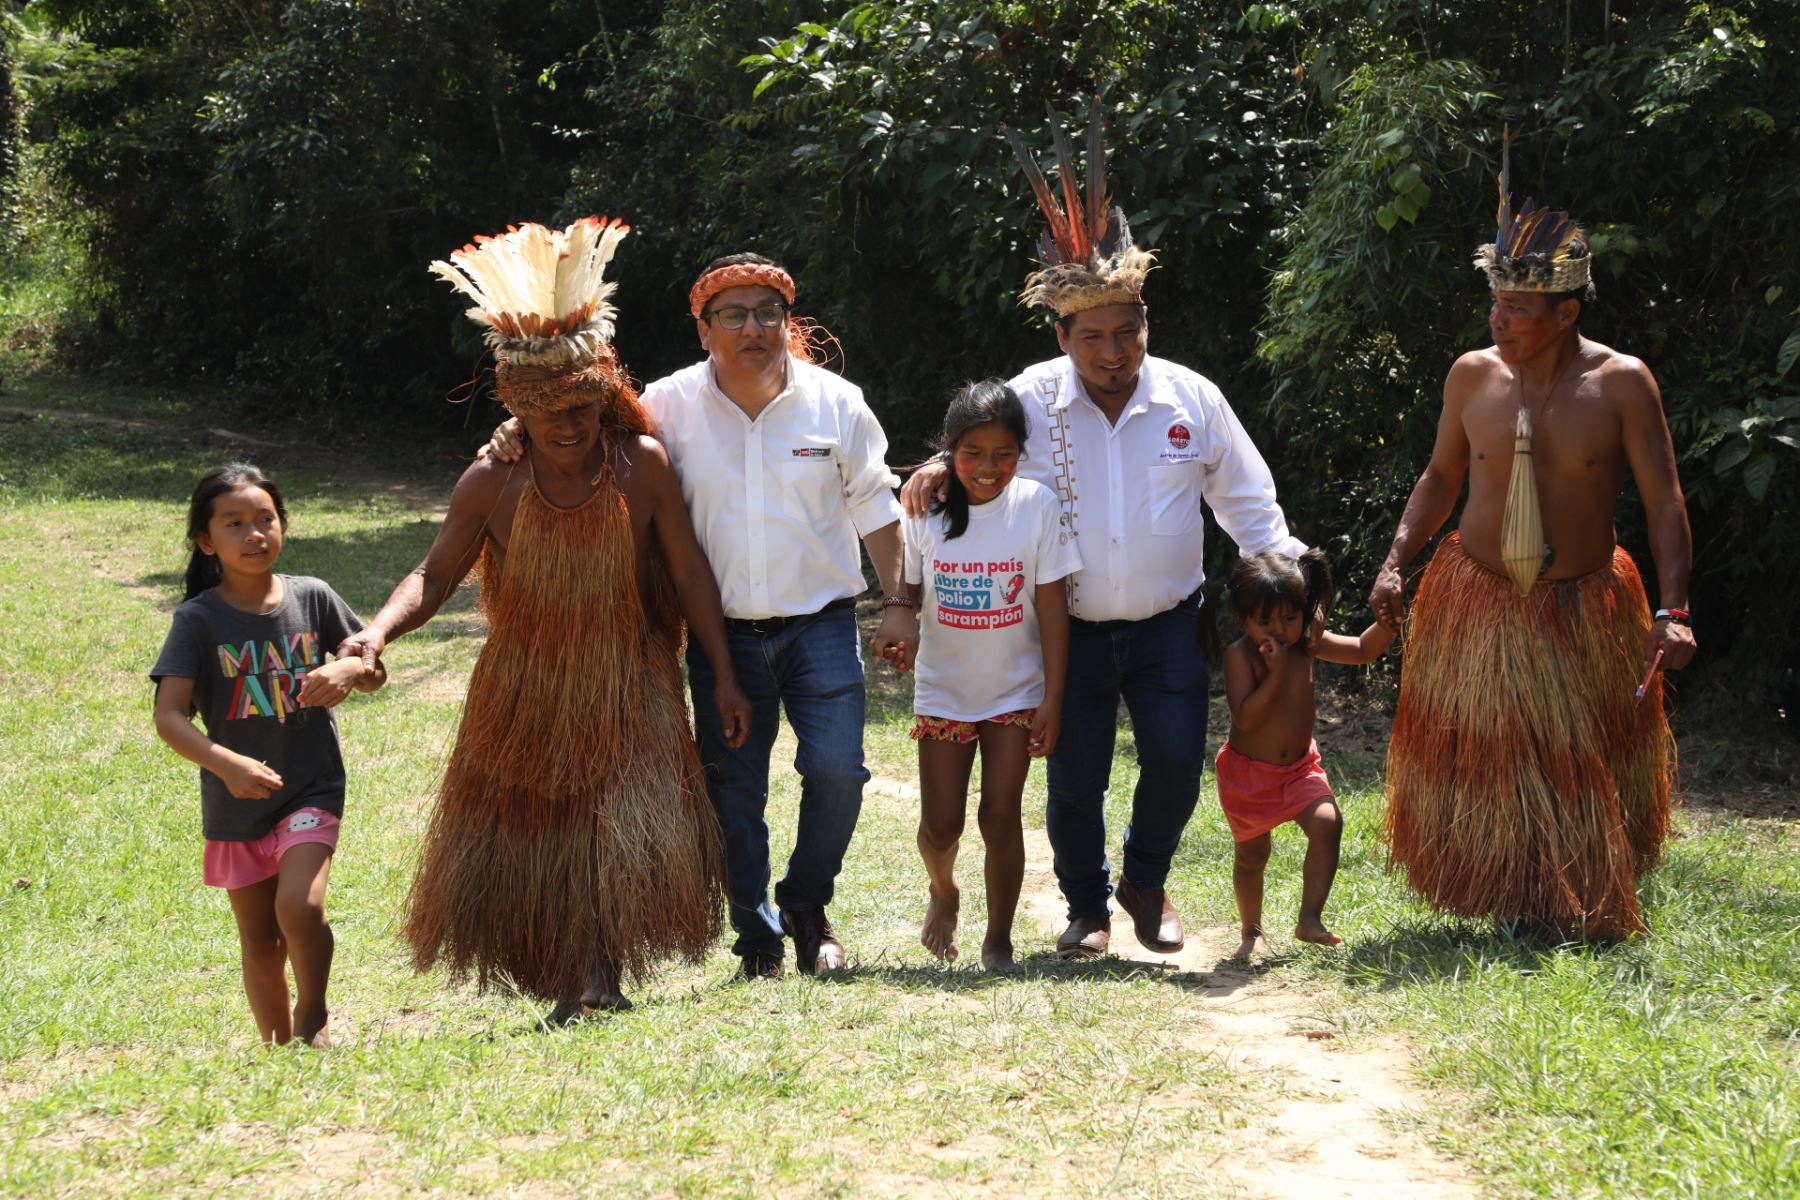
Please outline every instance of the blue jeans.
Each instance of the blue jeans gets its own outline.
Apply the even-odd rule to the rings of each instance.
[[[1054,852],[1054,867],[1071,919],[1108,917],[1110,892],[1104,809],[1114,751],[1118,702],[1124,699],[1135,735],[1139,764],[1130,822],[1125,832],[1122,877],[1145,889],[1161,887],[1198,798],[1205,763],[1210,673],[1196,635],[1196,604],[1190,600],[1156,616],[1108,629],[1072,620],[1061,737],[1048,760],[1047,833]]]
[[[773,634],[728,631],[733,666],[752,707],[751,731],[741,748],[727,747],[713,694],[715,674],[703,651],[691,640],[686,653],[700,756],[705,767],[707,787],[724,835],[731,923],[737,935],[733,953],[783,956],[783,934],[768,893],[771,868],[766,810],[771,752],[783,706],[798,741],[795,766],[803,781],[797,835],[785,876],[775,887],[775,905],[789,912],[826,908],[860,812],[864,784],[869,780],[862,749],[865,714],[864,672],[854,611],[845,607],[798,620]]]

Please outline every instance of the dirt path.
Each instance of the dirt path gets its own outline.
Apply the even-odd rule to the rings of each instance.
[[[1346,1049],[1316,1015],[1313,995],[1224,962],[1238,943],[1235,930],[1189,927],[1185,948],[1174,954],[1157,954],[1139,945],[1128,918],[1115,913],[1111,947],[1118,957],[1194,977],[1184,991],[1199,1013],[1191,1034],[1197,1048],[1222,1055],[1228,1063],[1257,1073],[1280,1072],[1292,1096],[1270,1116],[1253,1121],[1240,1133],[1246,1151],[1218,1165],[1247,1195],[1312,1200],[1398,1200],[1475,1197],[1479,1192],[1468,1170],[1431,1148],[1411,1121],[1390,1119],[1424,1111],[1431,1101],[1412,1084],[1409,1054],[1400,1039],[1388,1037],[1371,1046]],[[1040,941],[1053,940],[1066,923],[1066,912],[1052,872],[1050,843],[1042,829],[1025,831],[1027,860],[1020,915],[1040,925]]]

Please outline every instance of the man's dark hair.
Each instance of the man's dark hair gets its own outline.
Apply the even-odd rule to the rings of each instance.
[[[771,266],[786,270],[784,265],[768,257],[752,252],[739,252],[717,258],[710,262],[699,274],[695,281],[716,270],[726,267],[740,265],[760,265]]]
[[[1596,299],[1597,293],[1594,284],[1590,281],[1582,287],[1559,293],[1550,294],[1552,308],[1564,301],[1571,300],[1579,302],[1584,310],[1586,306]]]
[[[1070,332],[1074,318],[1079,315],[1077,311],[1058,317],[1055,322],[1056,326],[1065,334]],[[1141,318],[1147,323],[1147,305],[1139,300],[1135,305]]]

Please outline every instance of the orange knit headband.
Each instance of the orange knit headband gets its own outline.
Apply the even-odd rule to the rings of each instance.
[[[689,296],[691,315],[698,319],[709,300],[721,291],[737,286],[754,285],[768,286],[779,292],[787,304],[792,305],[796,294],[794,282],[791,276],[781,267],[770,264],[745,263],[725,266],[706,273],[693,285]]]

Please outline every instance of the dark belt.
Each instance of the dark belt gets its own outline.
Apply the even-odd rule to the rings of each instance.
[[[1140,622],[1128,619],[1121,619],[1101,621],[1091,621],[1071,616],[1069,619],[1071,626],[1095,632],[1108,633],[1129,629]]]
[[[1157,613],[1141,619],[1120,619],[1100,621],[1090,621],[1071,615],[1069,619],[1070,625],[1094,632],[1109,633],[1129,629],[1144,622],[1165,614]],[[1184,607],[1194,610],[1199,608],[1203,599],[1203,589],[1196,591],[1171,607],[1167,612]]]
[[[854,608],[857,600],[853,597],[843,597],[829,603],[816,612],[789,616],[777,616],[759,619],[724,618],[727,631],[738,633],[753,633],[763,635],[777,633],[791,625],[833,611]]]

